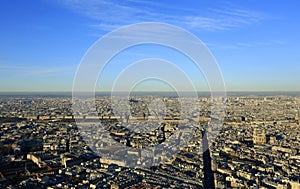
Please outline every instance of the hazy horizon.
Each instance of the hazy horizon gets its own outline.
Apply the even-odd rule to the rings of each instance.
[[[300,96],[300,91],[226,91],[226,96],[253,96],[251,95],[258,96]],[[60,96],[64,96],[71,97],[72,95],[72,91],[42,91],[21,91],[17,92],[0,92],[0,97],[3,96],[55,96],[59,97]],[[177,92],[175,91],[132,91],[131,93],[130,91],[130,96],[146,96],[151,95],[174,96],[178,96]],[[107,91],[96,91],[94,96],[111,96],[111,92]],[[207,97],[211,96],[210,91],[198,91],[196,92],[198,96],[199,97]],[[182,92],[183,95],[187,95],[191,93],[194,93],[195,91],[186,91]],[[117,92],[114,92],[114,94],[127,94],[127,92],[121,91]],[[82,92],[82,94],[91,94],[88,92]],[[224,96],[223,92],[222,91],[222,96]],[[218,94],[217,92],[215,95]],[[77,94],[78,95],[81,93]]]

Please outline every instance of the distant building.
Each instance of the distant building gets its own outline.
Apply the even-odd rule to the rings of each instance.
[[[118,185],[116,184],[112,184],[110,187],[110,189],[119,189]]]
[[[256,144],[265,144],[266,142],[266,137],[265,130],[260,128],[254,128],[253,133],[253,143]]]
[[[269,143],[270,144],[275,144],[276,140],[276,136],[270,136]]]
[[[293,189],[300,189],[300,183],[298,182],[293,181],[289,181],[288,188]]]
[[[299,121],[299,109],[295,115],[295,118],[293,118],[297,121]]]

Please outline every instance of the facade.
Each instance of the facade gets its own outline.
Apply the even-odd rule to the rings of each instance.
[[[258,128],[254,128],[253,133],[253,143],[256,144],[265,144],[266,142],[266,137],[265,130],[263,129]]]

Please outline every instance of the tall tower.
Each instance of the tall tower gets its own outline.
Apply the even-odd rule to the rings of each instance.
[[[215,189],[214,174],[212,170],[212,164],[210,154],[209,146],[207,137],[206,130],[202,130],[202,140],[203,158],[203,162],[204,166],[203,170],[204,174],[204,178],[203,185],[205,189]]]

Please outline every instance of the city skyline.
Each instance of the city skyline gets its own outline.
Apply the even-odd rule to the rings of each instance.
[[[72,91],[73,79],[81,59],[92,44],[109,32],[125,25],[143,22],[161,22],[178,26],[192,33],[205,43],[215,57],[220,67],[227,91],[300,91],[297,81],[300,79],[298,72],[300,66],[298,62],[300,56],[297,52],[300,42],[297,36],[299,29],[299,14],[297,10],[297,2],[290,1],[286,2],[281,1],[275,2],[266,1],[236,2],[231,1],[219,2],[202,1],[197,3],[190,1],[183,2],[177,1],[171,3],[165,2],[127,1],[89,1],[84,3],[77,1],[33,1],[29,2],[13,1],[5,1],[1,7],[0,15],[4,18],[0,22],[2,26],[0,33],[1,46],[0,68],[0,92],[45,91]],[[187,73],[195,83],[198,91],[208,91],[203,75],[194,72],[190,62],[177,53],[165,48],[143,47],[129,50],[115,58],[99,80],[107,84],[99,91],[109,91],[109,87],[120,69],[117,64],[124,66],[135,60],[150,57],[163,58],[185,68]],[[167,85],[148,82],[136,90],[145,91],[152,90],[156,91],[169,89]]]
[[[184,98],[160,96],[138,96],[128,99],[130,108],[126,117],[120,117],[118,110],[113,104],[124,104],[123,100],[111,101],[111,96],[99,96],[94,99],[98,114],[86,110],[82,105],[80,109],[74,108],[71,96],[54,96],[0,96],[0,121],[1,125],[0,150],[0,188],[114,188],[196,188],[275,188],[296,189],[300,188],[300,165],[299,108],[300,96],[229,96],[227,100],[225,117],[219,116],[221,112],[215,114],[210,111],[215,99],[208,97],[187,98],[187,103],[189,119],[182,119],[185,110],[180,104]],[[154,101],[162,103],[161,108],[153,108]],[[160,110],[166,110],[166,115]],[[221,120],[221,125],[216,125]]]

